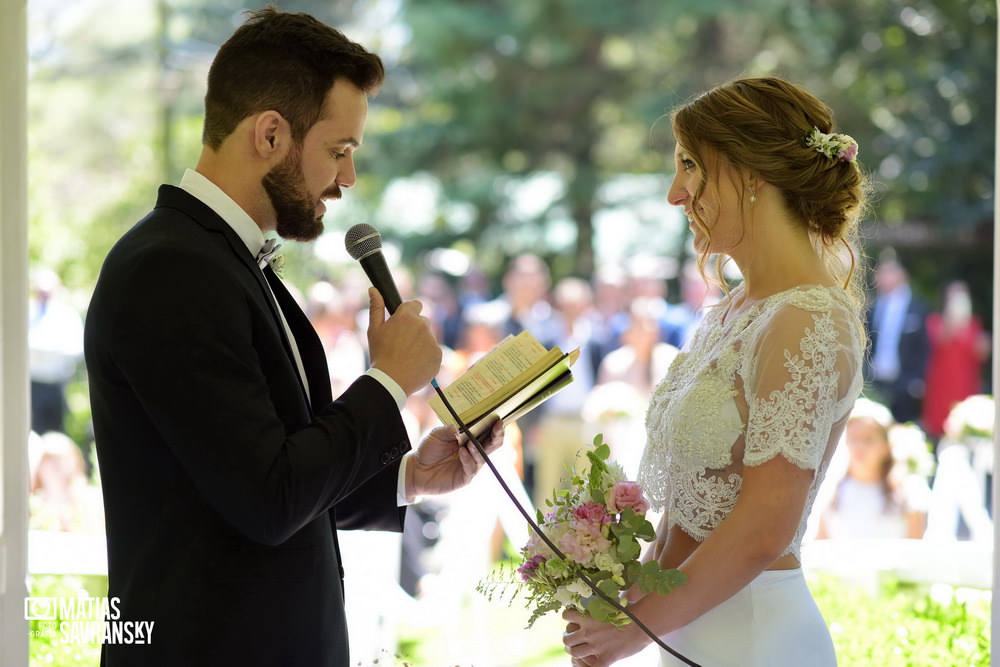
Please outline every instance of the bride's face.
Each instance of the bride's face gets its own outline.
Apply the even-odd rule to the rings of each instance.
[[[683,207],[693,233],[695,250],[701,254],[731,253],[744,239],[743,200],[744,187],[742,175],[727,161],[720,156],[709,154],[704,156],[704,161],[679,144],[675,152],[675,175],[668,193],[668,201],[674,205]]]

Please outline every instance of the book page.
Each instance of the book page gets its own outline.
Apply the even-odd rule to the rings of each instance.
[[[462,414],[502,389],[506,385],[520,376],[548,352],[529,332],[525,331],[515,336],[509,336],[490,352],[478,361],[448,387],[444,391],[457,413]]]

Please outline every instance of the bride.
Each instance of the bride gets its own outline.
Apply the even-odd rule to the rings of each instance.
[[[656,509],[665,511],[647,558],[686,573],[688,582],[667,595],[632,593],[630,610],[666,644],[698,665],[778,666],[836,665],[834,648],[826,624],[805,583],[799,559],[806,518],[862,383],[860,371],[865,341],[860,316],[862,301],[852,242],[864,203],[866,180],[856,163],[857,145],[848,135],[834,133],[829,107],[799,87],[777,78],[739,79],[701,95],[673,112],[676,173],[667,197],[689,217],[702,270],[711,255],[734,261],[744,281],[706,316],[652,396],[646,417],[647,441],[639,476]],[[620,628],[567,611],[564,644],[575,665],[602,667],[643,650],[652,640],[633,623]],[[662,665],[683,664],[663,650]]]

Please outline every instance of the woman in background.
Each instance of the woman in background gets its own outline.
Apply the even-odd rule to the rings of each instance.
[[[930,313],[926,323],[930,347],[926,377],[926,387],[923,405],[922,423],[925,430],[936,441],[944,434],[946,418],[954,406],[969,397],[983,392],[982,365],[989,357],[991,346],[990,335],[984,330],[981,320],[973,314],[968,285],[961,281],[952,281],[945,289],[943,306],[940,312]]]

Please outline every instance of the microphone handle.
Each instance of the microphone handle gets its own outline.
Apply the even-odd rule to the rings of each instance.
[[[377,251],[359,260],[372,285],[380,292],[391,316],[402,302],[402,300],[386,262],[382,251]]]

